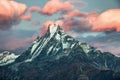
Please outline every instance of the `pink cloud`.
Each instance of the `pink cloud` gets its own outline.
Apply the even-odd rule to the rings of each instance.
[[[60,24],[58,25],[62,26],[64,22],[62,20],[58,20],[54,23],[56,24]]]
[[[93,43],[92,45],[98,49],[96,50],[101,50],[103,52],[110,52],[115,55],[118,56],[120,56],[120,47],[114,46],[108,46],[108,44],[98,43]]]
[[[30,18],[30,15],[24,15],[26,11],[27,7],[25,4],[19,3],[15,1],[11,0],[0,0],[0,29],[7,30],[5,29],[9,29],[13,26],[12,25],[18,24],[21,20],[25,19],[23,20],[30,20],[31,16]]]
[[[94,18],[91,22],[91,23],[93,26],[92,30],[95,31],[106,31],[117,30],[115,31],[120,32],[120,19],[119,21],[120,17],[120,9],[111,9],[109,10],[108,10],[104,12],[95,18],[94,16]]]
[[[5,42],[1,47],[0,45],[0,49],[13,50],[20,48],[24,48],[30,46],[30,42],[31,44],[36,38],[36,36],[31,37],[22,39],[18,38],[8,38],[10,39],[6,40],[6,44]],[[9,41],[8,42],[8,40],[9,40]]]
[[[37,6],[32,6],[34,7],[30,7],[28,11],[31,12],[40,12],[41,10],[41,8]]]
[[[28,9],[28,14],[27,15],[23,15],[22,14],[21,19],[24,20],[30,21],[32,18],[31,14],[34,12],[40,12],[41,11],[40,7],[36,6],[33,6]]]
[[[40,33],[42,34],[46,32],[48,28],[49,25],[52,24],[59,24],[65,32],[67,32],[71,30],[74,30],[78,32],[81,31],[89,30],[91,27],[91,25],[88,20],[87,17],[89,14],[90,13],[81,12],[77,10],[72,10],[70,11],[66,11],[68,12],[64,13],[63,17],[55,21],[47,21],[42,25],[44,26],[40,29]],[[79,19],[74,18],[76,17]]]
[[[70,11],[65,13],[65,16],[70,18],[75,17],[86,17],[88,14],[89,13],[81,12],[80,11],[75,9],[75,10]]]
[[[73,5],[68,1],[63,2],[60,0],[52,0],[48,1],[41,11],[41,13],[47,15],[51,15],[60,11],[65,10],[69,10],[73,9]]]
[[[46,21],[43,25],[42,29],[41,27],[40,30],[40,34],[45,34],[48,29],[48,26],[52,24],[54,24],[54,22],[52,21]]]
[[[67,31],[73,30],[78,32],[82,32],[90,30],[91,26],[91,25],[88,20],[85,16],[75,18],[76,16],[76,15],[72,15],[72,18],[71,16],[70,18],[71,15],[67,15],[70,17],[68,17],[64,16],[61,20],[63,21],[63,24],[62,25],[64,30]],[[78,16],[79,15],[77,15],[77,16]]]
[[[44,23],[42,28],[40,28],[40,34],[42,34],[46,33],[47,30],[49,25],[54,24],[59,24],[65,32],[67,32],[71,30],[74,30],[78,32],[81,31],[88,30],[90,27],[90,25],[88,21],[84,20],[79,20],[81,21],[73,19],[69,18],[71,19],[63,20],[51,21],[47,21]]]
[[[58,20],[56,21],[47,21],[44,23],[42,28],[40,28],[40,34],[45,34],[47,32],[49,25],[56,24],[60,25],[64,30],[67,29],[63,27],[63,21],[62,20]]]
[[[3,0],[5,1],[0,1],[0,16],[1,14],[0,22],[12,20],[16,19],[13,17],[17,17],[20,16],[24,14],[26,9],[27,8],[25,4],[18,3],[14,1],[13,1]]]
[[[63,17],[59,18],[59,19],[63,21],[63,25],[65,29],[64,28],[65,31],[74,30],[78,32],[84,31],[82,32],[87,31],[91,31],[92,26],[92,22],[95,20],[98,15],[95,11],[93,12],[83,12],[76,9],[74,9],[69,11],[64,11],[62,14]]]
[[[21,16],[21,18],[19,19],[30,21],[32,17],[30,12],[29,14]]]

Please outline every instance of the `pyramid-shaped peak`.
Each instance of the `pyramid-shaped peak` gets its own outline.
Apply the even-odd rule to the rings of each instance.
[[[58,25],[60,24],[53,24],[48,26],[48,30],[50,33],[54,33],[58,31],[62,31],[62,28]]]

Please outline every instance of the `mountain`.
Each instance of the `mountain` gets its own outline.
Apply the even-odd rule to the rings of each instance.
[[[106,52],[102,53],[101,51],[97,50],[93,47],[89,45],[86,43],[80,42],[76,40],[70,36],[65,33],[64,32],[60,27],[60,26],[55,24],[50,26],[49,25],[48,31],[41,37],[37,37],[37,38],[29,48],[22,54],[17,58],[15,60],[13,63],[6,65],[0,67],[0,79],[3,80],[120,80],[120,58],[115,56],[112,54],[108,52]]]
[[[15,61],[15,59],[20,55],[16,55],[13,53],[11,53],[7,51],[3,51],[5,52],[0,53],[0,66],[6,65],[11,63]]]

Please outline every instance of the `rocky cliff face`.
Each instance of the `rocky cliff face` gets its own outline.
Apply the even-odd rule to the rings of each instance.
[[[0,75],[2,74],[4,75],[0,76],[0,79],[7,80],[7,79],[12,80],[119,80],[120,78],[120,73],[119,75],[120,67],[120,58],[117,57],[107,52],[105,53],[103,53],[91,46],[86,43],[83,43],[76,40],[70,36],[65,33],[64,32],[60,27],[59,25],[55,25],[55,24],[50,26],[46,34],[45,33],[42,37],[38,37],[28,49],[28,50],[18,57],[14,62],[9,65],[3,66],[0,69]]]

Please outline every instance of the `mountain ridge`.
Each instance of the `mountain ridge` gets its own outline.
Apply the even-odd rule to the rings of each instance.
[[[117,57],[109,53],[102,53],[101,51],[97,50],[93,47],[87,44],[88,43],[83,43],[76,40],[70,36],[65,33],[64,32],[60,27],[59,25],[53,24],[48,27],[48,31],[41,37],[37,37],[37,38],[29,48],[22,54],[17,58],[16,58],[14,62],[9,65],[4,66],[1,68],[0,69],[0,74],[5,74],[0,77],[1,78],[5,80],[7,80],[7,78],[11,80],[55,80],[119,80],[120,78],[119,74],[120,68],[120,58]],[[10,76],[6,78],[5,77],[5,76]],[[10,75],[13,74],[15,75]],[[30,75],[25,75],[28,74]]]
[[[15,61],[15,59],[20,55],[16,55],[13,53],[11,53],[7,51],[3,51],[5,52],[0,53],[0,66],[2,66],[10,64]]]

